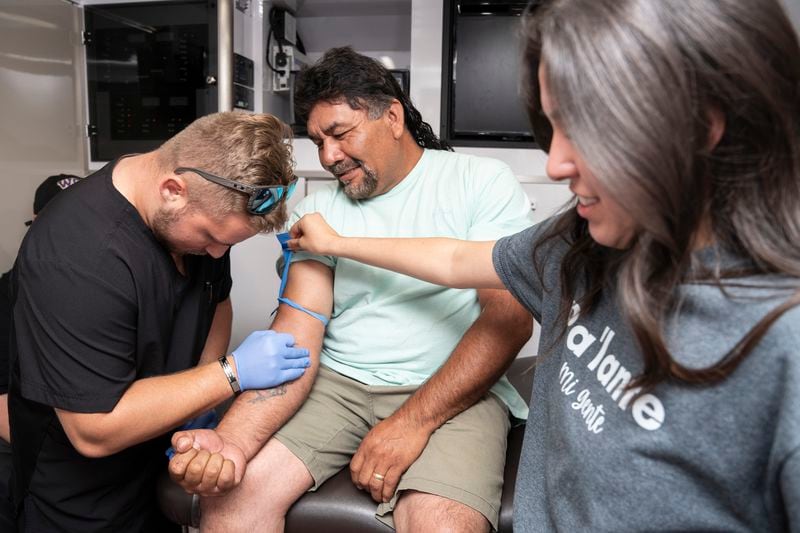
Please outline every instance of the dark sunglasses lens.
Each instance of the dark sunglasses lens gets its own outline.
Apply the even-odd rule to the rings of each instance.
[[[260,214],[268,214],[284,197],[287,199],[291,196],[296,187],[297,181],[295,180],[287,186],[274,186],[268,189],[264,189],[256,192],[252,200],[253,212]]]
[[[270,189],[263,189],[256,192],[251,198],[250,204],[251,206],[251,212],[257,214],[265,214],[269,212],[271,208],[277,201],[273,193]]]
[[[264,188],[257,191],[253,194],[253,201],[257,204],[271,198],[272,194],[272,190]]]

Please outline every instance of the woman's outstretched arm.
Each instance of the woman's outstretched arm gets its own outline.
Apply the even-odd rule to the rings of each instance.
[[[315,254],[338,256],[404,274],[439,285],[457,288],[505,288],[495,271],[492,261],[492,251],[495,241],[468,241],[446,238],[377,238],[343,237],[330,227],[318,212],[304,215],[290,230],[291,239],[288,243],[293,250],[304,250]]]

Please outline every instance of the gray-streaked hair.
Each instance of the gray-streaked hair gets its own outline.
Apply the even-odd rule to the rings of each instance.
[[[341,103],[346,102],[353,109],[364,109],[370,120],[376,120],[389,108],[393,100],[397,100],[403,108],[405,126],[417,144],[423,148],[453,151],[450,145],[435,135],[430,125],[422,119],[421,115],[389,70],[376,60],[357,53],[350,46],[329,49],[315,64],[303,68],[297,77],[294,92],[294,102],[296,119],[305,123],[314,107],[319,102]]]
[[[778,0],[545,0],[530,8],[525,21],[524,83],[528,93],[528,107],[537,140],[546,147],[550,136],[542,116],[537,70],[543,61],[549,91],[558,105],[564,129],[594,175],[619,204],[624,205],[638,227],[634,244],[622,252],[605,249],[591,240],[586,223],[572,211],[564,214],[554,225],[549,237],[566,237],[572,244],[562,266],[562,314],[566,316],[579,284],[588,288],[580,297],[585,307],[593,304],[612,275],[616,280],[619,301],[645,357],[645,368],[634,384],[648,388],[671,377],[690,383],[709,383],[725,377],[743,360],[775,320],[800,301],[800,291],[761,320],[718,364],[706,369],[686,369],[671,358],[663,336],[667,316],[676,306],[677,286],[688,276],[693,240],[704,222],[709,222],[716,244],[750,261],[748,272],[705,271],[705,281],[721,285],[749,273],[781,273],[800,278],[800,47],[795,33]],[[714,112],[724,117],[725,130],[717,146],[709,147],[710,117]],[[539,271],[546,258],[533,255]]]

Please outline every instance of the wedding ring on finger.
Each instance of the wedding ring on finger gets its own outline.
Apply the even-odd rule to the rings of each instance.
[[[377,473],[373,473],[373,477],[378,480],[381,481],[383,481],[385,476],[381,474]]]

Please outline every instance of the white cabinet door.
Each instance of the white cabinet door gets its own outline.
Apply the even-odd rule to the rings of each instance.
[[[0,180],[0,272],[5,272],[12,267],[27,229],[23,222],[30,219],[36,189],[47,176],[63,173],[83,176],[87,174],[85,155],[87,137],[80,90],[83,81],[79,58],[85,53],[78,28],[83,18],[83,9],[75,5],[80,3],[55,0],[0,0],[0,138],[0,160],[3,166]]]

